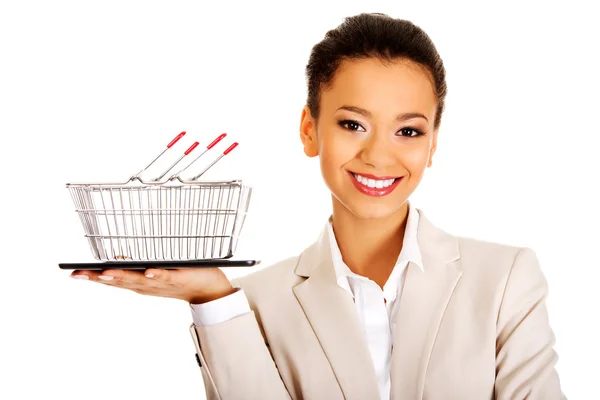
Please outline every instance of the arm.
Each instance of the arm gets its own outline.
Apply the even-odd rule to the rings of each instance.
[[[190,330],[201,365],[201,370],[208,399],[252,399],[256,398],[275,399],[291,399],[281,379],[256,319],[242,290],[238,291],[225,297],[202,304],[190,304],[194,320]]]
[[[496,386],[495,391],[497,400],[541,399],[546,400],[565,399],[560,388],[559,378],[554,367],[558,358],[553,348],[555,338],[550,326],[545,302],[548,292],[547,282],[541,270],[535,252],[525,247],[516,256],[507,280],[497,322]]]

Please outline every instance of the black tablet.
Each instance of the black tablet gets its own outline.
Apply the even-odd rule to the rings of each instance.
[[[79,263],[60,263],[59,268],[67,270],[106,270],[110,269],[133,270],[145,270],[150,268],[167,269],[197,268],[216,267],[250,267],[259,264],[260,260],[243,260],[221,259],[214,259],[212,260],[159,261],[113,261],[101,262]]]

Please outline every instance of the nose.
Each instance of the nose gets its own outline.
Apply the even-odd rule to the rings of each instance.
[[[386,168],[394,164],[395,160],[394,149],[390,139],[384,134],[379,134],[374,132],[364,141],[360,156],[361,161],[378,169]]]

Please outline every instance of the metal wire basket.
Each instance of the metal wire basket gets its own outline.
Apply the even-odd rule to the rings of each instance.
[[[83,227],[94,258],[101,261],[158,261],[220,259],[233,257],[250,202],[251,188],[238,180],[226,181],[196,181],[199,177],[222,157],[230,152],[237,144],[232,145],[201,173],[189,180],[182,180],[179,175],[199,158],[193,161],[185,168],[165,181],[160,181],[171,169],[197,146],[197,142],[174,164],[160,177],[151,181],[143,181],[139,175],[151,165],[182,136],[183,132],[157,157],[144,169],[124,183],[67,184]],[[223,134],[207,147],[207,151],[223,138]]]

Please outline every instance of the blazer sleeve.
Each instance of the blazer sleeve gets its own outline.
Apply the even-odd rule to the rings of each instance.
[[[495,391],[497,400],[544,399],[542,400],[566,399],[560,388],[559,378],[555,368],[558,357],[554,349],[555,338],[550,326],[545,302],[548,294],[548,286],[534,251],[528,248],[522,248],[516,256],[508,276],[498,317],[497,325],[496,384]]]
[[[214,325],[200,327],[192,324],[190,329],[198,357],[208,400],[267,399],[281,400],[291,398],[280,376],[279,372],[258,324],[254,311]]]

